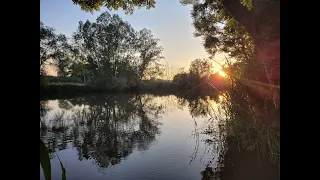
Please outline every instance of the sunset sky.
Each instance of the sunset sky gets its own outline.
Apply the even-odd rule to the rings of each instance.
[[[155,36],[160,39],[160,44],[164,49],[163,54],[165,58],[162,62],[166,63],[175,68],[179,68],[183,67],[188,68],[191,61],[197,58],[205,58],[209,56],[205,51],[202,44],[202,40],[193,36],[194,29],[192,25],[192,20],[190,12],[192,6],[182,6],[179,2],[179,0],[157,0],[156,8],[148,10],[144,9],[145,8],[138,9],[131,15],[126,15],[122,10],[109,12],[112,14],[118,14],[124,20],[129,22],[135,30],[139,30],[143,28],[149,28]],[[72,0],[40,0],[40,19],[44,24],[55,28],[58,33],[62,33],[70,36],[76,29],[80,20],[83,21],[89,20],[94,21],[100,14],[107,9],[103,9],[99,12],[92,13],[81,11],[80,7],[72,3]],[[223,60],[223,56],[215,56],[217,61]],[[51,70],[50,75],[56,74]],[[219,68],[221,67],[217,66],[215,67]]]

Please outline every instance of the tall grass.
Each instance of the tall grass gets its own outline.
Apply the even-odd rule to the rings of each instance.
[[[257,97],[255,103],[248,103],[248,96],[245,91],[240,91],[242,96],[238,93],[234,91],[230,91],[226,95],[227,99],[223,105],[224,110],[226,115],[226,122],[225,129],[228,135],[226,136],[232,137],[233,144],[239,149],[251,151],[258,151],[259,153],[268,154],[272,162],[276,163],[280,163],[280,109],[275,108],[272,101]]]

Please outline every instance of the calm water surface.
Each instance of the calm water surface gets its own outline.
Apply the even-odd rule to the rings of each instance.
[[[256,156],[251,153],[240,153],[236,150],[229,148],[229,156],[225,154],[227,147],[224,133],[219,129],[224,122],[224,117],[220,110],[219,99],[215,101],[209,98],[188,100],[182,99],[172,95],[168,96],[136,95],[123,94],[125,95],[102,95],[90,96],[72,99],[43,101],[40,102],[40,136],[44,141],[50,152],[52,167],[52,176],[54,180],[60,180],[62,174],[58,158],[59,157],[66,168],[67,180],[85,180],[89,179],[96,180],[104,179],[112,180],[129,179],[133,180],[142,179],[166,179],[171,180],[188,179],[192,180],[209,179],[278,179],[278,170],[268,161],[264,162],[262,157]],[[218,176],[212,172],[224,165],[224,161],[231,161],[229,169],[230,173]],[[40,166],[40,179],[44,179],[43,173]],[[206,133],[210,128],[210,136]]]

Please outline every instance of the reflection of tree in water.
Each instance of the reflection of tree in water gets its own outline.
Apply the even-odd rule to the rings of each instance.
[[[206,117],[212,112],[212,108],[210,102],[210,97],[201,98],[199,97],[193,100],[189,101],[189,106],[190,114],[194,117]]]
[[[48,102],[46,101],[40,101],[40,136],[41,136],[46,132],[47,128],[45,122],[41,119],[44,118],[48,111],[50,110],[47,105]]]
[[[280,170],[277,165],[271,162],[269,157],[261,154],[257,154],[260,152],[254,151],[247,151],[231,145],[232,141],[227,140],[228,148],[224,152],[219,158],[218,167],[214,168],[207,166],[201,173],[203,180],[212,180],[217,179],[222,180],[226,179],[231,180],[245,179],[250,180],[254,180],[258,179],[265,180],[273,180],[280,179],[279,176]]]
[[[201,174],[205,177],[211,175],[205,173],[210,169],[214,168],[210,166],[216,162],[213,160],[218,158],[214,156],[223,156],[225,134],[218,129],[224,122],[222,118],[223,117],[218,114],[222,112],[219,108],[219,97],[222,93],[213,91],[210,96],[193,93],[188,94],[180,98],[178,101],[181,104],[188,106],[190,114],[194,119],[194,130],[192,134],[196,141],[194,151],[191,157],[190,164],[195,160],[199,153],[203,152],[211,157],[203,159],[200,156],[200,160],[207,164],[207,170]],[[203,151],[199,152],[200,143],[206,143]],[[207,118],[201,124],[194,118]],[[209,159],[206,163],[205,159]]]
[[[225,112],[220,112],[216,109],[212,107],[213,101],[219,102],[220,93],[210,97],[191,95],[191,93],[183,97],[177,97],[178,104],[182,107],[188,105],[190,113],[193,117],[208,117],[208,121],[196,127],[199,133],[207,134],[211,137],[204,140],[207,146],[206,153],[210,150],[212,157],[207,163],[206,168],[201,172],[203,179],[258,179],[264,177],[264,179],[278,179],[277,166],[271,163],[270,158],[279,159],[280,154],[278,117],[279,111],[272,108],[272,103],[252,96],[250,101],[250,92],[246,93],[244,89],[234,89],[226,93],[226,100],[220,105]],[[64,149],[71,145],[77,149],[78,155],[80,160],[87,159],[93,159],[98,166],[103,168],[112,165],[120,163],[121,158],[125,158],[131,154],[135,148],[142,150],[148,149],[159,131],[157,120],[165,107],[164,103],[157,103],[153,95],[121,95],[119,96],[99,96],[79,98],[68,100],[73,107],[70,111],[62,111],[53,118],[56,122],[54,128],[49,128],[41,135],[45,138],[51,152],[55,151],[58,149]],[[62,116],[62,112],[72,112],[72,118],[66,115]],[[63,117],[64,121],[58,121],[59,117]],[[166,98],[163,102],[168,102]],[[71,125],[67,121],[72,121]],[[265,156],[262,152],[270,156]],[[66,128],[58,128],[66,126]]]
[[[162,107],[152,103],[150,97],[138,95],[134,96],[124,95],[119,96],[102,96],[86,97],[69,100],[69,103],[64,100],[63,104],[73,105],[72,112],[72,117],[68,119],[74,122],[70,125],[62,124],[60,131],[51,132],[55,138],[47,134],[43,135],[48,147],[52,152],[58,149],[67,148],[67,143],[71,142],[72,146],[76,148],[78,152],[79,160],[88,159],[93,159],[98,166],[103,168],[120,163],[121,158],[124,158],[131,154],[136,147],[139,150],[146,150],[156,138],[156,135],[160,133],[158,120],[162,112]],[[68,110],[71,107],[67,106]],[[52,129],[47,131],[54,131]]]
[[[214,102],[218,102],[220,93],[214,90],[209,94],[202,94],[197,92],[197,90],[191,92],[186,94],[180,98],[179,98],[178,102],[180,105],[181,106],[186,106],[188,103],[190,113],[192,117],[208,117],[209,115],[213,115],[214,108],[213,110],[212,103]]]
[[[279,120],[280,108],[274,108],[274,103],[266,98],[259,96],[253,92],[239,85],[237,87],[227,92],[227,100],[222,103],[226,120],[220,120],[219,131],[220,133],[224,133],[223,139],[219,139],[218,141],[224,141],[225,143],[224,147],[218,146],[219,149],[213,148],[220,152],[220,156],[215,158],[219,161],[215,168],[211,166],[212,161],[209,161],[206,168],[201,173],[202,179],[206,180],[211,179],[273,179],[279,179],[280,149],[280,131]],[[208,125],[203,133],[211,134],[216,137],[213,126]],[[216,140],[214,138],[206,140],[207,143],[211,143]]]
[[[51,158],[53,158],[54,154],[51,154],[57,150],[62,150],[68,148],[67,143],[69,142],[70,138],[70,128],[66,124],[69,118],[67,115],[65,110],[62,110],[53,115],[49,121],[46,121],[45,117],[41,120],[40,135],[40,137],[45,137],[44,140],[45,141],[47,146],[50,153]],[[49,122],[49,124],[45,124],[45,122]]]
[[[48,106],[48,101],[40,101],[40,122],[42,117],[43,118],[46,114],[49,110],[50,112],[50,108]]]
[[[58,104],[59,108],[63,108],[62,109],[68,110],[72,109],[73,105],[67,100],[64,100],[60,99],[59,101],[58,99]]]
[[[280,113],[280,108],[275,108],[273,102],[269,99],[259,95],[255,92],[238,84],[237,87],[222,94],[218,93],[214,93],[210,96],[204,96],[198,93],[190,93],[179,99],[179,103],[184,106],[188,105],[190,113],[193,117],[209,117],[200,127],[195,121],[195,126],[196,146],[199,146],[199,134],[205,134],[211,136],[202,140],[206,143],[206,148],[205,152],[209,152],[213,156],[208,161],[206,167],[201,173],[203,180],[224,179],[279,179],[280,137],[279,115]],[[212,100],[220,103],[221,109],[213,108]],[[191,162],[197,155],[198,148],[195,147],[195,152],[192,157]]]

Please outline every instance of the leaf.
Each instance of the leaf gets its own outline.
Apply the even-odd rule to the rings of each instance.
[[[43,170],[44,174],[46,180],[51,180],[51,165],[49,155],[49,153],[43,141],[40,138],[40,163]]]
[[[253,7],[253,5],[252,0],[241,0],[241,4],[246,7],[247,7],[248,10],[251,11]]]
[[[58,156],[58,160],[59,160],[62,171],[62,180],[66,180],[66,170],[61,162],[60,158]]]

